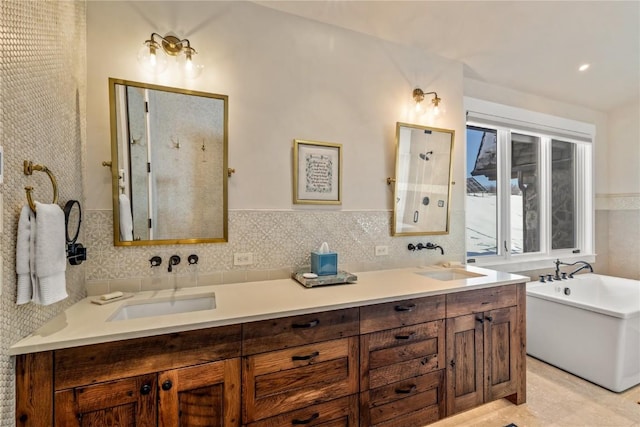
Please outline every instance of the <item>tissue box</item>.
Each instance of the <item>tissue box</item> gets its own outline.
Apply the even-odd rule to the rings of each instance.
[[[311,252],[311,272],[316,274],[319,276],[329,275],[333,275],[337,274],[337,267],[338,263],[337,258],[337,253],[333,252],[323,253]]]

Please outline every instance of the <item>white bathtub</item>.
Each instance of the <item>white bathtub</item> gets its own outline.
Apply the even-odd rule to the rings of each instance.
[[[620,392],[640,383],[640,281],[593,274],[581,274],[572,279],[544,283],[534,282],[527,283],[527,354],[616,392]]]

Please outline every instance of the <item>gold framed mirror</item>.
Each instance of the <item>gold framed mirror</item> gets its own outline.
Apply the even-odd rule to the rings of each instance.
[[[455,131],[398,122],[396,126],[396,163],[395,180],[389,179],[390,183],[394,181],[394,204],[392,226],[392,236],[449,234],[452,167],[452,159]]]
[[[114,245],[121,246],[226,242],[228,238],[227,186],[228,174],[228,96],[109,78],[111,134]]]

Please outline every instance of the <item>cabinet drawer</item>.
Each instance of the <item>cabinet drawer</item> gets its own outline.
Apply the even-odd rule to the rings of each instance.
[[[446,317],[450,318],[473,313],[477,313],[504,307],[514,306],[517,304],[516,285],[506,285],[497,287],[453,293],[446,295]]]
[[[361,390],[372,389],[431,372],[443,368],[445,361],[445,333],[444,320],[430,322],[366,335],[361,337],[361,371],[360,384]]]
[[[358,308],[333,311],[254,322],[243,325],[243,354],[248,355],[298,346],[323,341],[358,335]]]
[[[58,350],[54,352],[55,371],[54,376],[55,389],[58,390],[111,380],[116,375],[121,378],[166,370],[177,367],[194,365],[219,360],[239,357],[241,348],[241,325],[228,326],[184,332],[91,345]]]
[[[298,425],[303,426],[342,427],[358,427],[358,400],[357,395],[350,395],[350,396],[315,405],[302,409],[248,424],[248,427],[289,427]]]
[[[244,411],[243,416],[244,423],[248,423],[300,409],[315,404],[356,393],[358,389],[358,337],[346,338],[244,357],[243,384]]]
[[[440,370],[435,372],[406,380],[361,393],[361,426],[421,426],[444,417],[444,406],[443,391],[444,371]]]
[[[360,333],[364,334],[409,325],[427,322],[433,320],[440,319],[445,317],[445,297],[441,295],[431,297],[411,299],[389,303],[379,304],[362,307],[360,309]]]

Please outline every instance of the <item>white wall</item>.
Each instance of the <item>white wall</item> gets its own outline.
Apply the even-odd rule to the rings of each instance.
[[[416,49],[399,46],[368,36],[297,17],[248,2],[127,2],[93,1],[87,2],[88,78],[87,124],[86,225],[90,253],[97,254],[87,261],[87,276],[92,290],[134,285],[127,290],[157,288],[155,273],[148,266],[149,255],[200,254],[199,272],[224,283],[274,276],[264,270],[286,271],[309,263],[308,253],[326,239],[338,252],[341,268],[352,271],[463,259],[463,185],[454,186],[450,235],[416,239],[390,237],[390,212],[392,208],[392,188],[387,185],[386,178],[394,175],[396,121],[424,124],[455,130],[454,180],[463,184],[464,118],[462,113],[463,65]],[[229,166],[237,170],[229,182],[229,243],[225,244],[122,248],[113,246],[111,238],[111,171],[99,165],[110,157],[108,81],[111,77],[229,95]],[[294,138],[343,144],[342,206],[292,205],[292,145]],[[163,35],[171,32],[189,39],[206,69],[196,81],[187,81],[169,72],[157,78],[145,73],[136,62],[136,53],[153,31]],[[426,91],[436,91],[447,105],[447,113],[442,120],[430,123],[412,116],[411,93],[417,85]],[[409,252],[406,244],[430,241],[445,247],[446,257],[431,251]],[[234,252],[253,252],[255,262],[243,272],[232,263]],[[374,257],[374,245],[389,246],[389,257]]]
[[[609,113],[609,142],[607,153],[608,157],[609,175],[607,194],[601,194],[598,198],[599,206],[607,216],[607,232],[609,263],[609,274],[636,279],[640,280],[640,211],[640,101],[620,107]]]
[[[421,51],[390,44],[356,33],[313,22],[246,2],[110,2],[90,1],[88,5],[88,140],[87,209],[111,209],[109,170],[96,166],[110,157],[107,79],[113,77],[187,88],[229,95],[229,165],[237,170],[229,185],[229,209],[291,209],[291,147],[293,138],[342,143],[344,159],[342,209],[391,210],[391,194],[385,180],[394,173],[395,121],[415,121],[406,115],[413,88],[420,85],[425,91],[434,90],[447,102],[448,116],[435,126],[455,129],[458,137],[457,159],[462,148],[463,123],[461,119],[462,65]],[[144,73],[136,62],[136,52],[152,32],[164,33],[173,32],[190,40],[206,67],[202,76],[193,82],[183,81],[167,72],[159,79]],[[460,210],[462,197],[458,195],[454,201]]]
[[[607,150],[609,177],[606,194],[619,194],[640,193],[640,101],[634,103],[617,108],[609,113],[609,130]]]

